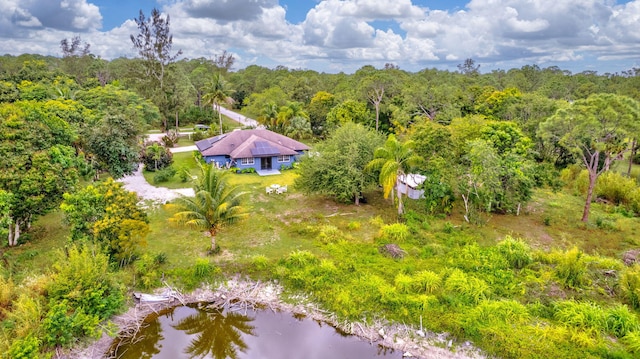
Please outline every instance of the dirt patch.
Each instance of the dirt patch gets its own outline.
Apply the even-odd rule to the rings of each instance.
[[[312,303],[306,298],[301,296],[294,298],[298,304],[285,303],[281,298],[282,288],[273,282],[264,283],[232,279],[214,289],[207,287],[198,289],[186,295],[175,294],[175,300],[169,303],[151,305],[139,303],[133,306],[125,313],[114,318],[113,322],[120,328],[119,337],[131,336],[141,329],[145,317],[152,313],[175,306],[201,302],[214,303],[221,306],[231,305],[254,309],[259,308],[268,308],[274,311],[286,311],[330,324],[345,333],[357,336],[372,343],[404,352],[404,357],[457,359],[468,358],[486,358],[468,342],[448,350],[452,342],[447,334],[426,333],[421,330],[405,325],[388,325],[382,320],[373,323],[357,322],[341,322],[331,313],[325,311]],[[68,359],[84,359],[105,358],[115,339],[103,334],[102,338],[83,348],[77,348],[64,355],[57,357]]]

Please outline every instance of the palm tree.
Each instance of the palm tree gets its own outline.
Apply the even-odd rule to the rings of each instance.
[[[231,90],[228,88],[226,83],[220,74],[215,74],[205,86],[203,89],[203,94],[202,98],[205,104],[211,104],[213,110],[218,112],[220,132],[221,135],[223,133],[222,120],[220,109],[221,103],[232,104],[233,100],[230,96]]]
[[[273,102],[269,102],[264,105],[261,115],[257,119],[262,125],[269,130],[280,133],[278,130],[278,105]]]
[[[151,145],[146,147],[147,154],[151,155],[151,157],[154,161],[155,172],[156,171],[158,170],[158,161],[162,159],[162,157],[165,153],[165,148],[161,146],[157,143],[155,142]]]
[[[216,252],[216,236],[219,230],[226,224],[232,224],[248,216],[247,208],[241,204],[247,193],[241,190],[239,186],[229,184],[227,178],[229,172],[217,169],[211,165],[201,165],[201,175],[194,186],[195,197],[178,197],[170,206],[178,211],[170,218],[171,222],[188,225],[200,229],[207,230],[211,240],[211,250]]]
[[[214,307],[205,302],[196,304],[197,313],[182,319],[174,328],[185,332],[191,336],[196,335],[187,348],[186,352],[192,358],[197,358],[211,357],[217,359],[234,359],[238,358],[238,351],[245,352],[248,348],[242,337],[243,334],[254,336],[254,327],[250,324],[252,319],[245,315],[233,312],[223,313],[221,308]]]
[[[374,159],[368,164],[366,168],[380,171],[379,178],[379,183],[383,186],[384,194],[384,198],[393,197],[393,190],[397,183],[398,177],[405,176],[407,171],[410,167],[422,162],[422,158],[413,152],[414,142],[409,140],[403,143],[399,142],[392,133],[388,138],[383,147],[377,148],[374,153]],[[402,194],[399,190],[397,194],[398,202],[398,215],[402,215],[404,211],[402,200]]]

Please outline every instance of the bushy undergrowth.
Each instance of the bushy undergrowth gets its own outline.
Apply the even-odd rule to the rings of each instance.
[[[631,358],[631,353],[638,351],[640,327],[637,312],[621,303],[623,299],[631,303],[637,269],[625,269],[619,260],[585,254],[576,248],[548,253],[533,250],[521,239],[508,237],[492,246],[482,246],[466,234],[457,230],[444,230],[431,237],[426,244],[424,238],[410,234],[402,239],[402,247],[409,254],[400,260],[385,257],[375,249],[376,244],[350,240],[326,240],[327,236],[318,236],[316,240],[327,259],[308,251],[294,251],[273,267],[273,273],[287,285],[310,294],[327,309],[352,320],[380,318],[417,325],[422,316],[426,328],[437,331],[447,331],[463,339],[470,339],[491,355],[506,358],[526,358],[559,357],[567,358],[606,357]],[[616,280],[601,281],[598,273],[611,270],[620,271],[620,297],[599,302],[566,298],[590,296],[597,299],[614,285]],[[384,239],[406,232],[401,226],[381,224],[379,236]],[[340,238],[345,235],[337,228],[322,227],[319,232],[331,233],[331,238]],[[253,266],[267,267],[263,259],[254,258]]]
[[[59,258],[53,268],[53,274],[48,277],[37,278],[18,288],[9,288],[10,282],[4,280],[3,289],[9,292],[9,297],[16,298],[11,305],[2,307],[5,318],[2,328],[2,333],[5,340],[0,341],[0,350],[8,358],[35,358],[57,347],[69,347],[83,337],[94,337],[101,333],[100,323],[107,319],[121,308],[124,300],[122,288],[116,283],[111,273],[108,256],[99,249],[88,246],[72,246],[65,251],[57,254]]]

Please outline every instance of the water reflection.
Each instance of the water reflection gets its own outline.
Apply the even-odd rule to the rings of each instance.
[[[125,359],[150,358],[161,359],[192,358],[231,359],[254,359],[275,358],[279,359],[370,358],[401,358],[402,354],[381,346],[371,345],[352,336],[337,332],[334,328],[326,324],[308,319],[296,317],[289,313],[275,313],[271,311],[249,311],[245,314],[217,308],[204,303],[184,307],[176,307],[149,317],[146,321],[148,325],[140,331],[137,337],[131,338],[130,343],[121,343],[115,353],[115,357]]]
[[[203,358],[210,354],[213,359],[238,359],[238,350],[244,352],[248,349],[247,345],[242,338],[242,333],[253,336],[254,327],[248,324],[253,320],[247,316],[232,312],[224,313],[218,308],[212,307],[206,304],[202,303],[195,306],[197,312],[181,320],[173,327],[195,337],[190,342],[185,351],[192,358],[199,357]]]

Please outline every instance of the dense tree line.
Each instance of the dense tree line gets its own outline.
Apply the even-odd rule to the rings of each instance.
[[[3,314],[12,326],[7,332],[19,339],[9,346],[10,357],[29,357],[47,349],[70,345],[75,336],[95,335],[98,323],[113,314],[123,302],[121,289],[110,278],[111,264],[127,265],[138,257],[149,229],[146,213],[136,203],[137,198],[110,179],[77,189],[80,178],[96,179],[100,173],[117,179],[136,170],[142,154],[146,167],[159,170],[172,160],[165,148],[141,143],[144,130],[202,123],[223,132],[220,105],[230,106],[259,121],[266,128],[299,139],[313,139],[317,144],[300,166],[298,185],[304,192],[325,194],[339,201],[359,203],[363,192],[379,184],[385,197],[391,198],[400,218],[404,217],[404,194],[396,190],[397,179],[414,172],[423,175],[425,195],[420,204],[429,214],[449,214],[456,203],[461,206],[466,221],[481,223],[486,213],[518,214],[537,186],[560,187],[559,179],[584,183],[585,204],[582,221],[588,221],[589,205],[599,195],[640,214],[640,192],[637,182],[609,171],[616,160],[635,158],[640,121],[640,68],[607,75],[588,71],[574,74],[555,67],[541,68],[535,65],[483,74],[470,58],[455,72],[430,69],[410,73],[390,64],[380,70],[368,65],[351,74],[330,74],[281,66],[271,69],[255,65],[235,70],[233,56],[226,52],[209,59],[177,59],[181,52],[172,50],[168,19],[155,10],[148,19],[142,12],[136,21],[140,33],[130,35],[140,57],[105,60],[94,56],[79,37],[61,40],[61,57],[26,55],[0,57],[0,233],[11,247],[21,243],[21,235],[37,217],[60,206],[70,227],[71,247],[62,254],[53,274],[32,297],[20,292],[11,281],[1,276]],[[245,193],[227,186],[221,174],[205,167],[193,201],[183,199],[175,204],[182,209],[173,220],[210,231],[213,252],[219,227],[247,215],[238,198]],[[229,211],[210,211],[212,204]],[[618,186],[630,188],[621,195]]]

